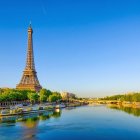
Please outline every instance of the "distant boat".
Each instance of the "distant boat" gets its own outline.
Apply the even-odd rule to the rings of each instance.
[[[62,110],[58,108],[54,110],[56,111],[54,112],[58,113]]]
[[[56,105],[55,108],[56,109],[66,108],[65,107],[67,106],[64,104],[58,104],[60,105]]]
[[[18,112],[17,112],[14,110],[1,110],[0,115],[1,116],[7,116],[20,115],[22,114],[22,110]]]
[[[26,107],[21,104],[19,104],[15,106],[10,106],[10,109],[5,109],[0,111],[0,116],[3,117],[1,116],[6,116],[21,115],[28,114],[32,114],[39,113],[37,114],[43,113],[47,111],[53,111],[55,107],[54,107],[51,105],[48,106],[47,104],[47,106],[43,105],[39,106],[41,105],[35,105],[33,106],[29,105],[31,106],[26,106]],[[63,105],[60,107],[61,106],[57,106],[57,108],[65,107]]]

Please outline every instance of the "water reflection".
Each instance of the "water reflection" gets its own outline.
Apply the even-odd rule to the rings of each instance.
[[[140,138],[140,134],[139,129],[140,123],[139,118],[133,117],[124,113],[120,113],[121,109],[126,112],[130,114],[133,112],[131,108],[127,108],[112,106],[111,108],[116,110],[107,109],[104,105],[96,107],[89,106],[74,108],[73,110],[65,109],[61,111],[63,111],[63,115],[57,110],[54,112],[47,112],[43,114],[36,114],[24,116],[16,117],[15,121],[11,123],[0,123],[0,140],[53,140],[57,139],[64,140],[68,139],[75,140],[87,140],[85,139],[94,140],[130,140],[134,139],[135,140],[139,140]],[[140,116],[140,115],[139,111],[138,111],[138,115],[136,112],[136,116]],[[140,109],[132,109],[134,110],[138,110]],[[13,117],[11,117],[12,121]]]
[[[120,110],[125,112],[129,114],[131,114],[137,117],[140,117],[140,108],[136,108],[128,107],[117,105],[109,105],[107,106],[111,109]]]
[[[18,116],[10,116],[0,117],[0,123],[5,123],[10,124],[10,123],[14,124],[15,123],[20,122],[21,125],[28,128],[33,128],[37,126],[40,121],[45,121],[53,117],[56,118],[60,117],[61,115],[61,110],[54,110],[56,111],[51,112],[53,111],[46,112],[39,114],[35,113],[37,114],[33,114]]]

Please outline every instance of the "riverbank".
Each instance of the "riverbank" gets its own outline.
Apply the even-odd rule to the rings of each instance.
[[[68,102],[54,103],[56,102],[52,103],[48,103],[50,102],[38,104],[29,104],[25,106],[22,104],[20,104],[12,106],[6,106],[1,108],[0,111],[0,115],[1,117],[6,116],[22,115],[27,114],[41,113],[47,111],[54,111],[56,109],[68,108],[81,106],[86,105],[88,104],[84,102],[80,102],[74,101],[76,102],[72,101],[74,102]]]
[[[124,101],[110,100],[96,100],[98,101],[94,101],[94,103],[100,104],[113,105],[127,107],[136,108],[140,108],[140,102],[134,102]]]

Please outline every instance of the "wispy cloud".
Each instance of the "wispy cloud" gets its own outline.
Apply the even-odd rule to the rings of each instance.
[[[42,11],[44,15],[47,15],[47,11],[43,0],[40,0],[41,6]]]

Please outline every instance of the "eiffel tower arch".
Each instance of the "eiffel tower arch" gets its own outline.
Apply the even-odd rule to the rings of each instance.
[[[27,51],[26,66],[24,72],[23,70],[23,74],[20,82],[16,87],[16,89],[25,90],[27,90],[38,91],[36,92],[40,91],[41,87],[42,88],[37,77],[37,73],[35,69],[34,57],[33,46],[33,37],[32,39],[33,30],[31,26],[31,24],[28,29],[28,46]]]

